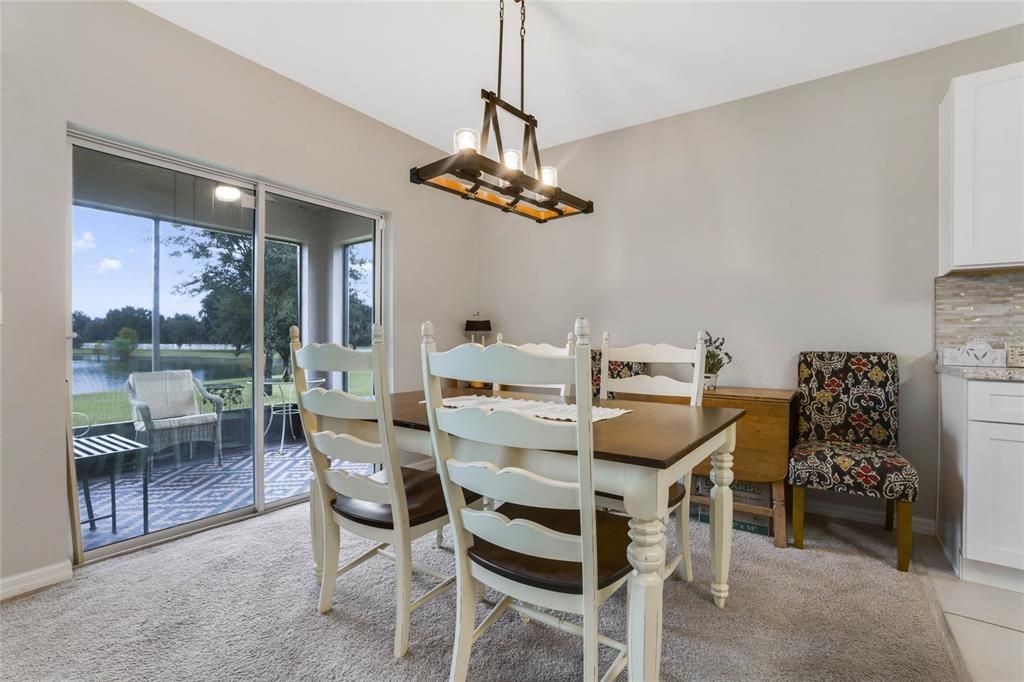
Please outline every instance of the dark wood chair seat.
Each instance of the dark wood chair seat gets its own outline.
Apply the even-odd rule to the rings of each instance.
[[[468,551],[469,558],[479,565],[501,576],[526,585],[569,594],[582,594],[582,563],[545,559],[519,553],[487,542],[475,536],[474,544]],[[597,573],[597,589],[603,589],[629,574],[632,569],[627,559],[628,535],[628,518],[599,510],[596,517]],[[549,510],[506,503],[496,510],[512,519],[528,519],[552,530],[572,534],[580,534],[580,516],[578,510]]]
[[[670,509],[681,503],[686,494],[685,486],[678,482],[672,484],[669,489],[668,507]],[[623,496],[615,494],[602,492],[596,492],[597,495],[608,499],[623,500]]]
[[[407,503],[410,526],[417,526],[447,515],[447,509],[440,477],[435,472],[401,467]],[[365,501],[338,494],[331,506],[341,516],[355,522],[370,526],[389,529],[393,529],[393,519],[390,505]],[[481,497],[467,490],[465,494],[467,503],[475,502]],[[372,480],[384,482],[386,478],[385,472],[381,471],[369,477]]]

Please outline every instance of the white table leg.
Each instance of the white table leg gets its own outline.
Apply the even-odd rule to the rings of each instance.
[[[730,486],[734,479],[732,469],[733,459],[732,452],[735,446],[735,425],[730,430],[726,445],[711,456],[712,469],[711,476],[714,486],[710,493],[711,502],[710,533],[712,560],[712,593],[716,607],[723,608],[728,595],[728,577],[733,529],[733,493]]]
[[[628,580],[628,675],[631,682],[659,680],[662,626],[663,574],[665,563],[665,526],[659,518],[642,520],[631,518],[629,522],[629,534],[631,541],[628,550],[628,558],[634,569]]]
[[[316,479],[310,480],[310,498],[309,502],[310,516],[311,544],[314,563],[314,572],[317,577],[322,576],[323,556],[323,521],[320,509],[320,491]]]

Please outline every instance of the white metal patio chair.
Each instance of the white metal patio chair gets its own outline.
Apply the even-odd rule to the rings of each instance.
[[[223,399],[209,392],[190,370],[153,371],[130,373],[126,386],[132,409],[132,414],[137,440],[148,445],[149,471],[151,476],[153,456],[164,448],[175,446],[176,465],[180,466],[180,446],[188,443],[191,452],[194,442],[213,442],[217,464],[223,465],[222,431]],[[204,413],[200,411],[196,392],[214,405],[214,413]]]

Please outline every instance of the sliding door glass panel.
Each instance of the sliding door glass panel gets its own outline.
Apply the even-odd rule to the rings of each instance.
[[[375,221],[317,203],[266,192],[265,341],[265,501],[269,503],[308,494],[309,482],[309,455],[299,416],[289,357],[289,326],[300,325],[302,342],[332,342],[369,349],[373,316],[373,247]],[[312,383],[323,388],[343,388],[348,380],[354,391],[366,396],[372,393],[368,373],[357,379],[311,372]],[[350,280],[359,284],[356,300],[360,306],[357,311],[350,300]],[[363,464],[338,464],[350,470],[365,471]],[[350,244],[364,245],[349,253]],[[353,320],[360,331],[351,335]]]
[[[347,244],[343,247],[345,268],[344,284],[345,290],[344,345],[360,349],[368,349],[372,343],[372,328],[374,317],[374,243],[371,231],[371,239]],[[365,372],[349,372],[345,376],[346,390],[359,395],[367,396],[372,395],[371,375]]]
[[[255,197],[254,190],[75,146],[73,172],[74,185],[72,275],[73,330],[72,393],[76,441],[76,468],[84,546],[86,550],[254,505],[253,400],[253,262],[255,231]]]

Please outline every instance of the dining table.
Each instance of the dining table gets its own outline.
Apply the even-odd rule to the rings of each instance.
[[[710,493],[710,547],[712,574],[710,590],[715,605],[723,609],[729,594],[728,580],[733,524],[732,464],[736,440],[736,424],[745,415],[742,409],[703,407],[644,401],[595,399],[594,405],[629,410],[623,415],[593,423],[593,478],[596,491],[621,498],[629,521],[628,560],[633,568],[628,580],[627,648],[629,680],[659,680],[660,672],[664,573],[666,565],[666,521],[669,513],[668,494],[670,485],[682,479],[700,463],[710,459],[713,487]],[[488,460],[500,467],[520,467],[540,472],[549,477],[576,480],[576,453],[504,448],[453,438],[453,455],[468,460]],[[426,407],[422,390],[391,394],[392,414],[398,450],[433,458]],[[573,398],[547,394],[451,387],[442,391],[445,397],[483,395],[571,403]],[[338,422],[320,426],[376,442],[378,428],[374,422]],[[322,521],[311,513],[314,563],[318,575],[322,569]],[[313,483],[310,497],[320,495]]]

